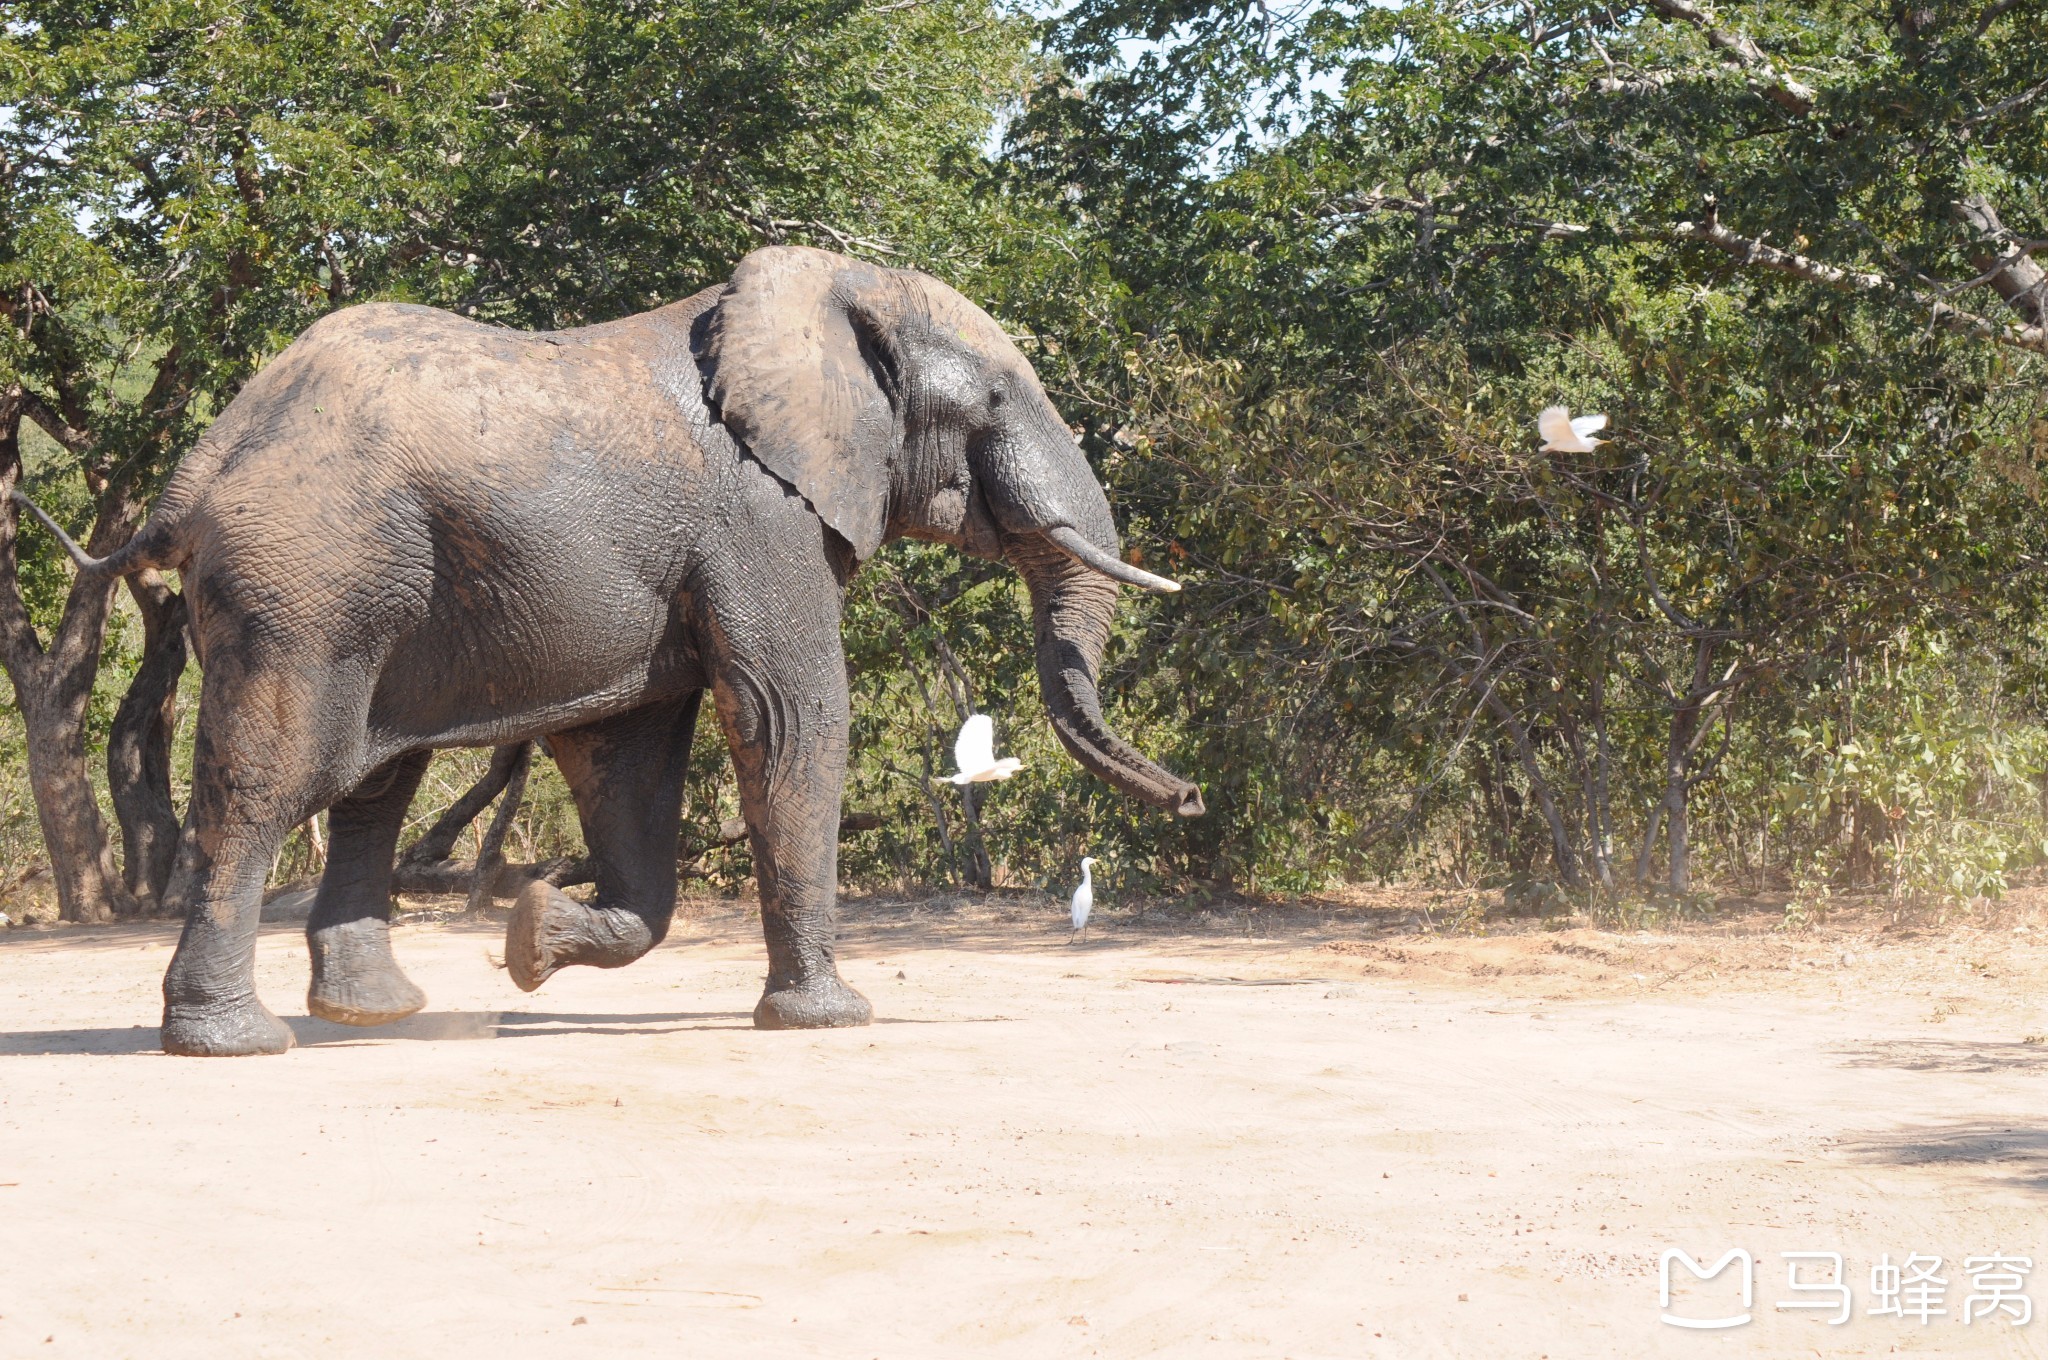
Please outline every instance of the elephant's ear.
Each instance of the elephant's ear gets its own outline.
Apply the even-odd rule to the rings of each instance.
[[[710,319],[704,358],[710,399],[725,425],[765,467],[798,491],[863,561],[881,545],[887,520],[893,463],[899,442],[896,413],[887,390],[886,326],[878,319],[902,290],[891,272],[818,249],[770,246],[743,258]]]

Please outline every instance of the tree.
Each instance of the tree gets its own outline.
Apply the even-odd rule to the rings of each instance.
[[[1540,826],[1558,880],[1614,882],[1617,827],[1634,821],[1643,875],[1661,834],[1668,888],[1691,889],[1690,800],[1717,773],[1740,705],[1779,686],[1824,684],[1817,667],[1918,618],[1957,628],[1996,609],[2039,549],[2029,421],[2041,397],[2041,159],[2048,146],[2048,42],[2015,6],[1986,2],[1923,10],[1751,2],[1713,12],[1676,0],[1626,6],[1439,0],[1395,6],[1195,7],[1094,0],[1065,11],[1048,32],[1069,63],[1012,136],[1019,183],[1039,188],[1082,245],[1041,253],[1013,305],[1066,356],[1061,381],[1095,412],[1088,437],[1153,551],[1196,565],[1195,605],[1153,605],[1153,635],[1195,769],[1231,771],[1204,855],[1243,878],[1297,872],[1271,846],[1312,844],[1293,863],[1310,874],[1477,799]],[[1529,421],[1557,399],[1615,415],[1615,442],[1586,459],[1539,455]]]
[[[24,0],[0,35],[0,493],[25,482],[99,553],[132,535],[159,480],[260,363],[329,308],[373,297],[415,298],[516,325],[572,325],[644,308],[713,282],[749,247],[789,237],[907,258],[943,253],[965,204],[958,184],[1023,60],[1023,31],[980,0],[873,6],[836,0],[740,0],[683,10],[653,3],[226,3],[222,0]],[[161,885],[170,801],[162,755],[182,645],[177,600],[166,581],[137,580],[150,646],[113,755],[130,857],[128,885],[119,879],[86,768],[85,721],[114,590],[64,588],[46,538],[22,535],[12,505],[0,519],[0,654],[28,729],[31,779],[65,917],[92,921],[133,910]],[[24,423],[50,441],[39,457],[25,445]]]

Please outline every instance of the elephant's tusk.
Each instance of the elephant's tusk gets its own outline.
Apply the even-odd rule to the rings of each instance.
[[[1045,531],[1048,539],[1078,562],[1111,578],[1159,594],[1174,593],[1182,590],[1181,583],[1158,576],[1122,562],[1098,548],[1069,526],[1059,525]]]

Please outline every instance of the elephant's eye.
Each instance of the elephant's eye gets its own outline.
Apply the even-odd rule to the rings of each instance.
[[[989,398],[989,403],[992,408],[1001,406],[1005,400],[1005,394],[1002,388],[998,387],[991,390]]]

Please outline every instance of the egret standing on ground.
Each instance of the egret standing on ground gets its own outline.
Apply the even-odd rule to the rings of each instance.
[[[991,718],[984,714],[972,714],[965,720],[956,739],[955,756],[960,772],[947,778],[949,782],[959,785],[1008,779],[1022,766],[1019,759],[1007,757],[997,759],[994,754],[994,732]]]
[[[1594,433],[1606,427],[1609,418],[1603,414],[1591,414],[1572,418],[1566,406],[1551,406],[1540,412],[1537,421],[1539,432],[1545,438],[1542,451],[1582,453],[1592,452],[1597,446],[1609,441],[1593,438]]]
[[[1070,937],[1070,944],[1083,933],[1089,919],[1093,902],[1091,867],[1095,861],[1090,856],[1081,859],[1082,881],[1073,894],[1071,901],[1071,914],[1073,933]]]

